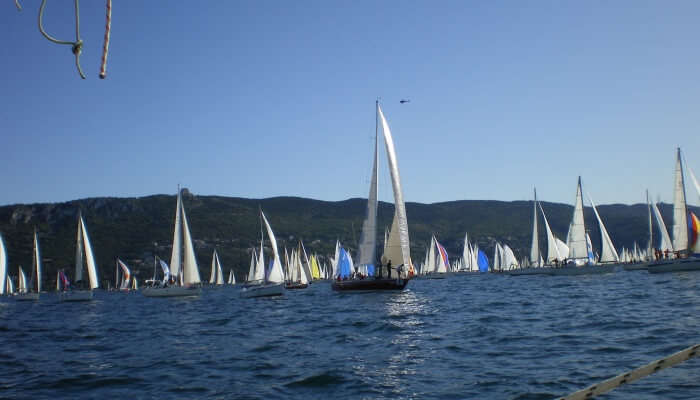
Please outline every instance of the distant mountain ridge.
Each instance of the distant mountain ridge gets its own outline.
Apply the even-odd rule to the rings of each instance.
[[[101,286],[105,280],[113,281],[116,256],[128,263],[141,280],[153,275],[155,254],[169,262],[170,258],[176,200],[174,195],[153,195],[139,198],[89,198],[61,203],[21,204],[0,207],[0,229],[7,245],[10,274],[15,276],[19,265],[31,266],[32,234],[35,227],[39,232],[46,282],[55,281],[57,268],[67,268],[73,274],[78,210],[82,210],[98,264]],[[296,246],[298,240],[302,239],[308,252],[314,252],[326,258],[333,253],[336,239],[355,253],[366,208],[366,199],[356,198],[334,202],[295,197],[279,197],[256,199],[216,196],[197,196],[185,191],[183,198],[195,244],[200,273],[203,279],[208,279],[213,248],[217,248],[224,270],[234,268],[237,280],[243,279],[248,270],[251,248],[259,246],[261,231],[258,209],[264,211],[277,237],[280,248]],[[406,203],[413,261],[416,265],[422,261],[432,233],[448,250],[451,260],[461,256],[465,232],[491,257],[496,240],[508,244],[520,259],[530,252],[532,224],[532,201],[458,200],[431,204]],[[614,204],[597,206],[616,248],[631,247],[635,241],[643,248],[648,240],[648,217],[646,204],[625,205]],[[541,202],[555,236],[565,240],[574,206],[564,204]],[[596,251],[600,248],[600,234],[592,209],[586,207],[584,211],[586,226]],[[393,216],[393,204],[379,202],[378,227],[388,227]],[[672,205],[660,204],[660,209],[670,231]],[[539,241],[542,253],[546,251],[546,235],[539,215]],[[654,227],[654,242],[658,234]]]

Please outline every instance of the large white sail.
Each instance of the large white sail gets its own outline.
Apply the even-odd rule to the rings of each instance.
[[[557,243],[558,238],[557,240],[554,236],[551,230],[547,220],[546,216],[540,203],[538,203],[540,209],[542,214],[545,225],[547,236],[547,247],[548,249],[546,263],[551,264],[555,260],[561,261],[562,260]]]
[[[254,279],[252,280],[259,281],[263,281],[265,278],[265,267],[266,269],[264,258],[264,245],[263,240],[261,237],[260,251],[258,255],[258,259],[256,263]]]
[[[19,269],[18,280],[18,292],[21,293],[27,293],[28,291],[28,284],[26,275],[22,267],[20,265]]]
[[[542,266],[538,265],[540,257],[540,254],[538,238],[537,208],[536,189],[534,189],[533,214],[533,219],[532,242],[530,254],[530,262],[532,266]]]
[[[676,251],[685,252],[688,248],[688,234],[687,211],[683,172],[681,162],[681,155],[680,148],[677,148],[677,155],[674,180],[673,217],[673,246]]]
[[[201,282],[192,239],[186,216],[185,210],[183,205],[181,205],[183,240],[184,244],[183,271],[183,285],[190,285],[197,284]]]
[[[657,225],[659,229],[661,237],[660,250],[665,252],[665,250],[672,251],[674,250],[672,242],[668,233],[667,229],[656,203],[652,203],[652,207],[656,221],[657,221]]]
[[[247,277],[247,281],[251,281],[255,280],[255,268],[257,256],[255,249],[254,248],[251,254],[251,258],[249,270]]]
[[[520,267],[518,260],[515,256],[513,250],[507,245],[503,245],[503,258],[502,269],[508,270]]]
[[[619,262],[619,257],[617,253],[606,229],[602,220],[592,199],[589,194],[589,200],[590,202],[598,222],[601,235],[602,247],[599,262],[602,263],[615,262]]]
[[[648,232],[649,238],[647,248],[647,256],[650,260],[653,253],[653,235],[652,220],[652,216],[651,205],[649,199],[648,190],[646,191],[646,195],[648,210]]]
[[[7,253],[4,241],[1,233],[0,235],[0,295],[5,294],[6,289],[7,273]]]
[[[426,273],[430,273],[435,272],[436,268],[436,260],[435,243],[435,239],[432,235],[429,253],[428,264],[426,267]]]
[[[567,244],[569,247],[568,259],[579,259],[588,258],[586,243],[583,209],[581,179],[579,176],[578,180],[575,206],[570,228],[568,240]]]
[[[95,289],[99,287],[96,262],[93,253],[88,234],[88,232],[83,219],[81,215],[80,220],[81,228],[83,239],[87,270],[91,289]]]
[[[377,184],[378,178],[378,138],[375,130],[375,143],[373,165],[368,198],[366,218],[363,223],[358,252],[358,261],[359,265],[373,265],[376,261],[377,235],[377,222],[378,188]]]
[[[178,186],[174,232],[171,257],[170,262],[170,273],[177,278],[181,272],[181,264],[182,230],[181,213],[182,207],[181,192]]]
[[[381,108],[377,101],[377,111],[382,125],[387,154],[388,163],[391,174],[395,206],[395,215],[397,230],[399,232],[394,232],[393,226],[390,235],[394,234],[398,235],[400,246],[402,263],[406,266],[403,273],[406,273],[413,269],[410,257],[410,244],[407,219],[400,178],[396,153],[391,131]],[[395,249],[387,248],[388,258],[395,257]],[[398,258],[395,262],[398,264]]]
[[[77,232],[76,245],[76,257],[75,272],[74,281],[77,282],[82,281],[83,277],[83,255],[84,251],[83,248],[84,244],[83,242],[82,225],[81,223],[82,219],[82,215],[79,210],[79,215]]]
[[[284,283],[284,278],[282,268],[279,256],[276,239],[272,230],[265,216],[261,211],[262,218],[264,222],[268,235],[269,240],[270,240],[273,253],[273,261],[272,266],[267,277],[267,281],[273,283]]]
[[[223,276],[222,267],[216,250],[215,248],[212,258],[212,270],[214,275],[214,279],[209,282],[218,285],[223,285],[224,281],[223,280]]]
[[[34,262],[34,266],[36,273],[36,281],[37,293],[41,292],[42,271],[41,264],[41,259],[39,247],[38,235],[35,230],[34,237],[34,250],[33,254]]]
[[[471,261],[470,246],[467,233],[465,233],[465,237],[464,242],[462,258],[462,267],[467,270],[471,270]]]

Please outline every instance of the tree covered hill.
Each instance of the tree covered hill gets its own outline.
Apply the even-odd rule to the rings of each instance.
[[[117,256],[129,264],[141,280],[153,275],[155,254],[169,262],[170,258],[176,200],[174,195],[155,195],[141,198],[91,198],[61,203],[0,206],[0,227],[8,252],[10,274],[16,276],[18,265],[31,266],[32,234],[35,227],[39,233],[46,282],[54,282],[57,269],[66,267],[71,275],[74,267],[78,212],[82,210],[97,261],[101,285],[114,279],[115,261]],[[259,209],[264,211],[277,237],[280,250],[296,246],[301,238],[308,253],[316,253],[325,261],[333,254],[336,238],[354,254],[366,209],[366,199],[351,199],[333,202],[294,197],[255,199],[215,196],[196,196],[183,189],[183,199],[195,244],[200,273],[203,280],[208,280],[213,250],[217,249],[226,274],[232,267],[238,280],[243,279],[248,270],[252,248],[259,247],[261,228]],[[532,227],[532,201],[517,201],[460,200],[433,204],[406,203],[413,261],[417,264],[422,261],[432,233],[444,245],[453,259],[461,255],[465,232],[491,257],[496,240],[508,244],[519,258],[529,255]],[[598,206],[599,211],[616,247],[632,247],[635,241],[645,247],[648,240],[648,217],[646,204],[626,205],[615,204]],[[542,205],[554,234],[564,241],[573,209],[571,205],[543,202]],[[585,221],[595,249],[600,249],[600,234],[592,209],[585,208]],[[378,226],[389,227],[393,216],[394,204],[380,202]],[[538,218],[541,251],[546,251],[546,235],[541,214]],[[671,206],[662,204],[661,211],[670,229],[671,223]],[[378,232],[379,242],[383,241],[383,234]]]

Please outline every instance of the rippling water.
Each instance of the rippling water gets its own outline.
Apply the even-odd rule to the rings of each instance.
[[[55,294],[45,294],[39,303],[23,303],[4,298],[0,303],[0,398],[235,398],[248,399],[293,398],[548,399],[555,398],[700,342],[700,273],[650,275],[645,272],[623,272],[600,276],[558,277],[537,276],[459,275],[443,280],[412,280],[403,293],[338,294],[331,291],[329,283],[319,283],[276,299],[240,299],[237,288],[205,289],[201,297],[189,299],[157,299],[131,294],[98,292],[95,301],[87,303],[58,303]],[[602,399],[700,399],[700,361],[694,359],[612,392]]]

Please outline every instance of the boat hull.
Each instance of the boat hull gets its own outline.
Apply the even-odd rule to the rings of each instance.
[[[308,287],[308,284],[304,283],[293,283],[289,284],[286,284],[285,287],[287,289],[303,289]]]
[[[148,287],[141,289],[142,296],[151,297],[176,297],[199,296],[201,293],[201,287],[191,286],[192,287],[174,286],[167,287]]]
[[[514,276],[535,275],[551,275],[552,267],[530,267],[526,268],[516,269],[504,271],[506,275]]]
[[[651,273],[685,272],[690,271],[700,271],[700,258],[689,258],[685,259],[666,260],[658,262],[648,264],[648,272]]]
[[[67,291],[59,293],[59,302],[68,302],[91,301],[93,298],[93,291],[89,290],[82,290],[78,291]]]
[[[550,275],[556,275],[573,276],[580,275],[603,274],[615,272],[614,271],[616,265],[585,265],[583,266],[567,266],[555,268],[551,268]]]
[[[650,263],[646,262],[641,262],[643,263],[623,264],[623,269],[627,271],[644,270],[648,269]]]
[[[388,290],[403,290],[406,286],[409,280],[410,279],[365,279],[361,280],[357,280],[335,281],[331,284],[334,291],[352,291],[356,292]]]
[[[15,300],[18,301],[35,301],[39,300],[40,296],[40,293],[36,292],[32,292],[30,293],[26,293],[18,294],[15,296]]]
[[[272,284],[249,286],[245,287],[241,289],[240,296],[243,298],[268,297],[279,296],[283,296],[285,288],[283,283],[278,284]]]

